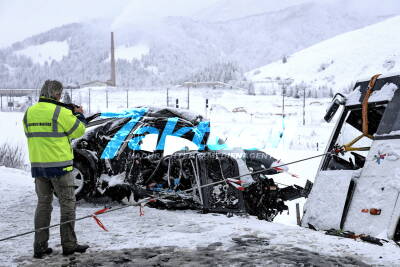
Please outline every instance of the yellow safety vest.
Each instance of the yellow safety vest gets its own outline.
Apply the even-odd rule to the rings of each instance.
[[[29,151],[29,157],[32,168],[61,168],[65,171],[71,171],[73,163],[73,152],[71,144],[71,140],[82,136],[85,132],[85,125],[73,114],[71,110],[56,104],[44,102],[40,102],[28,108],[25,113],[23,121],[24,129],[27,138]]]

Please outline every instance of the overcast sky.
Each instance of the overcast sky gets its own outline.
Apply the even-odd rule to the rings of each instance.
[[[209,6],[219,0],[0,0],[0,47],[8,46],[14,42],[22,40],[32,35],[40,33],[61,25],[101,17],[115,18],[115,26],[127,20],[138,19],[136,20],[155,19],[165,16],[189,15],[201,9]]]

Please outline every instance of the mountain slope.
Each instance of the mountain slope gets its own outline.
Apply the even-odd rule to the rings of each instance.
[[[286,8],[303,3],[308,2],[312,2],[312,0],[282,0],[278,1],[270,0],[219,0],[213,5],[202,10],[195,15],[196,19],[208,21],[212,22],[225,21],[254,15],[259,14],[277,11]]]
[[[220,63],[235,64],[234,68],[246,71],[259,67],[339,34],[366,26],[381,21],[385,18],[381,13],[360,16],[347,10],[340,10],[340,5],[311,2],[293,6],[274,12],[269,12],[221,22],[207,22],[184,17],[168,17],[159,22],[144,25],[120,24],[115,30],[116,46],[121,48],[122,57],[117,55],[117,83],[122,86],[138,86],[143,87],[173,84],[192,79],[198,72]],[[109,76],[109,33],[116,21],[98,20],[93,22],[66,25],[27,39],[8,48],[0,50],[0,86],[5,87],[36,87],[46,78],[55,78],[67,83],[77,82],[81,83],[92,80],[107,80]],[[20,51],[46,44],[50,42],[64,42],[67,46],[62,55],[51,55],[50,60],[39,61],[32,57],[28,57]]]
[[[375,16],[384,16],[396,14],[399,14],[400,10],[400,6],[397,0],[382,0],[377,4],[376,0],[302,0],[219,0],[213,5],[198,12],[196,18],[200,20],[211,21],[217,22],[230,20],[271,12],[275,12],[303,4],[318,4],[327,7],[330,13],[349,14],[363,18]]]
[[[252,71],[247,74],[247,77],[252,80],[263,80],[267,78],[290,78],[294,79],[294,84],[304,82],[308,84],[307,88],[313,87],[316,88],[321,87],[332,88],[336,91],[342,91],[347,89],[357,80],[361,78],[367,78],[377,73],[399,72],[400,68],[400,37],[394,31],[400,27],[400,15],[377,24],[343,34],[310,47],[294,54],[289,57],[287,63],[283,64],[281,60]]]

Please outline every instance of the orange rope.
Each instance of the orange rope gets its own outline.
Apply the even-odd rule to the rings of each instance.
[[[368,119],[368,101],[373,91],[376,81],[381,74],[377,74],[373,76],[372,77],[369,83],[367,91],[362,103],[362,123],[363,121],[362,127],[362,131],[364,135],[365,136],[369,136],[368,125],[369,124]]]
[[[368,147],[354,148],[353,145],[358,142],[361,138],[366,137],[373,139],[373,137],[369,133],[368,110],[368,101],[373,92],[373,89],[378,78],[381,74],[377,74],[373,76],[372,76],[369,82],[367,90],[362,102],[362,135],[359,136],[354,139],[349,143],[344,145],[343,147],[345,151],[367,151],[371,148]]]

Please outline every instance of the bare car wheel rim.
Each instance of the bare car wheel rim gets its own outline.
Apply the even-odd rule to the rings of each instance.
[[[75,191],[75,195],[77,195],[83,189],[84,183],[84,177],[82,173],[76,168],[74,168],[74,170],[72,172],[73,178],[74,176]]]

